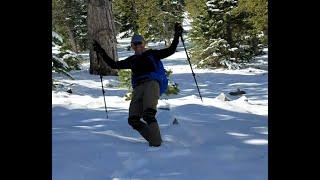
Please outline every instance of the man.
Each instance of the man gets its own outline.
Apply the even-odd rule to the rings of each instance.
[[[133,35],[131,42],[131,46],[135,52],[135,54],[121,61],[115,61],[111,59],[100,45],[100,44],[95,41],[94,46],[94,50],[98,52],[102,56],[104,61],[113,69],[131,69],[132,75],[132,83],[133,89],[132,98],[129,109],[128,123],[132,128],[136,130],[149,142],[149,146],[160,146],[162,142],[159,126],[155,117],[157,110],[158,99],[163,92],[163,88],[161,88],[161,82],[153,75],[157,68],[154,61],[159,61],[175,53],[176,48],[179,42],[179,37],[182,35],[183,29],[180,23],[175,23],[175,30],[174,39],[170,47],[159,50],[145,50],[145,42],[142,36],[138,35]],[[139,119],[143,118],[144,122]]]

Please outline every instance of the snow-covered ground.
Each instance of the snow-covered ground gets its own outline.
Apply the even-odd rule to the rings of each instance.
[[[194,69],[203,98],[203,104],[199,98],[183,48],[180,42],[177,53],[163,60],[165,68],[173,70],[172,80],[179,84],[180,94],[163,98],[159,102],[157,117],[164,142],[161,147],[149,147],[147,142],[127,124],[129,101],[125,101],[123,97],[128,89],[112,87],[105,88],[109,119],[106,118],[99,76],[88,74],[89,62],[83,63],[83,70],[70,72],[76,80],[69,80],[65,77],[54,74],[55,78],[66,84],[70,84],[73,94],[62,91],[52,91],[52,133],[53,147],[52,151],[53,171],[53,180],[60,180],[151,179],[206,179],[229,180],[267,180],[268,163],[268,68],[256,68],[258,63],[267,67],[267,55],[257,58],[257,62],[246,69],[239,70],[207,69]],[[123,59],[133,53],[125,50],[129,43],[129,39],[119,40],[118,50],[119,58]],[[118,79],[114,76],[104,76],[104,84],[118,84]],[[229,92],[237,90],[239,88],[247,93],[240,97],[229,96]],[[224,94],[231,101],[223,101]],[[172,124],[174,118],[178,119],[178,124]],[[170,107],[170,111],[165,110],[161,107]],[[154,48],[160,44],[149,44]]]

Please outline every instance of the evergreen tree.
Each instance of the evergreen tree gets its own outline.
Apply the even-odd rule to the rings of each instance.
[[[196,63],[201,67],[210,67],[229,66],[235,63],[241,63],[250,60],[255,55],[259,54],[261,51],[261,42],[262,44],[261,33],[257,29],[252,20],[252,13],[246,11],[242,4],[241,8],[238,7],[238,2],[234,0],[211,0],[207,1],[203,0],[199,1],[191,0],[187,0],[187,8],[192,19],[192,28],[190,36],[193,46],[191,50],[191,54]]]
[[[139,0],[135,1],[131,0],[118,0],[114,2],[114,6],[113,6],[116,22],[119,32],[125,32],[123,37],[127,37],[135,34],[139,34],[143,35],[146,41],[165,41],[166,45],[170,45],[173,31],[175,21],[181,22],[182,18],[183,10],[183,6],[181,1],[173,0],[151,0],[147,1]]]
[[[121,32],[125,32],[123,36],[120,38],[124,38],[128,37],[133,34],[138,33],[138,21],[137,23],[138,17],[138,13],[136,5],[136,2],[132,0],[114,0],[112,8],[115,19],[115,24],[117,31],[117,33]]]
[[[52,71],[55,72],[61,73],[67,76],[72,79],[74,78],[68,73],[68,72],[72,70],[80,70],[80,61],[83,60],[81,57],[74,52],[70,50],[66,47],[64,42],[62,36],[57,33],[53,31],[52,34]]]
[[[84,51],[87,47],[87,26],[86,22],[87,14],[87,2],[84,0],[52,0],[52,13],[53,21],[52,19],[53,26],[53,30],[58,33],[66,39],[65,44],[75,52]]]

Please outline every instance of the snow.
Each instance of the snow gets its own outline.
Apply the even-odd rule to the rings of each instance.
[[[182,44],[180,42],[175,54],[163,60],[165,68],[173,70],[172,80],[179,84],[180,91],[178,95],[163,97],[159,100],[157,117],[164,142],[161,147],[149,147],[147,142],[127,124],[129,102],[123,99],[128,89],[113,87],[105,87],[109,119],[106,118],[100,80],[99,76],[88,74],[89,64],[88,60],[82,64],[82,70],[69,72],[76,80],[70,80],[57,75],[56,79],[70,86],[73,92],[72,94],[62,91],[52,91],[52,171],[54,180],[87,179],[93,180],[108,179],[206,179],[233,180],[237,179],[254,180],[266,180],[268,172],[268,69],[257,69],[254,62],[246,68],[237,70],[215,69],[194,69],[203,99],[203,104],[200,100]],[[126,47],[130,44],[130,38],[118,39],[118,54],[121,60],[131,55],[133,51],[127,51]],[[119,84],[117,76],[104,76],[103,84]],[[244,90],[247,94],[240,96],[232,96],[227,93],[238,89]],[[268,55],[264,54],[262,58],[267,66]],[[173,124],[174,117],[178,120],[178,124]],[[89,57],[84,52],[83,57]],[[221,96],[228,98],[228,102],[223,98]],[[156,43],[149,46],[155,47]],[[267,53],[267,49],[263,50]]]
[[[264,48],[263,51],[264,54],[253,58],[252,61],[246,64],[247,67],[255,68],[257,69],[268,70],[268,49],[266,48]]]
[[[77,57],[77,55],[76,54],[72,52],[73,53],[63,55],[62,59],[65,59]]]
[[[64,42],[63,41],[62,37],[58,34],[56,32],[52,31],[52,36],[53,38],[57,38],[60,42]]]
[[[238,50],[239,49],[235,47],[228,50],[231,51],[233,52]]]
[[[215,2],[213,1],[208,1],[207,3],[206,1],[206,6],[209,7],[215,8],[216,6],[214,4],[210,4]]]
[[[61,53],[60,48],[60,46],[56,45],[52,47],[52,54],[56,54],[54,55],[59,54]]]
[[[215,57],[219,56],[219,53],[218,55],[215,51],[214,53],[210,54]]]
[[[53,58],[63,66],[63,68],[64,68],[68,69],[69,67],[67,63],[62,59],[54,55],[54,52],[53,54]]]
[[[249,49],[251,47],[248,45],[241,45],[238,47],[245,49]]]
[[[184,17],[182,24],[184,31],[189,32],[191,28],[191,25],[192,21],[189,17],[188,13],[186,12],[185,11],[183,15]]]
[[[221,12],[223,10],[217,9],[210,9],[210,11],[215,12]]]

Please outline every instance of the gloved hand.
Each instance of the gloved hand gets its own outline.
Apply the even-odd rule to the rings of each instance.
[[[95,40],[94,39],[93,47],[94,51],[95,51],[99,53],[104,51],[104,50],[99,43]]]
[[[174,26],[175,34],[175,36],[181,36],[183,32],[183,27],[182,29],[181,23],[176,22]]]

